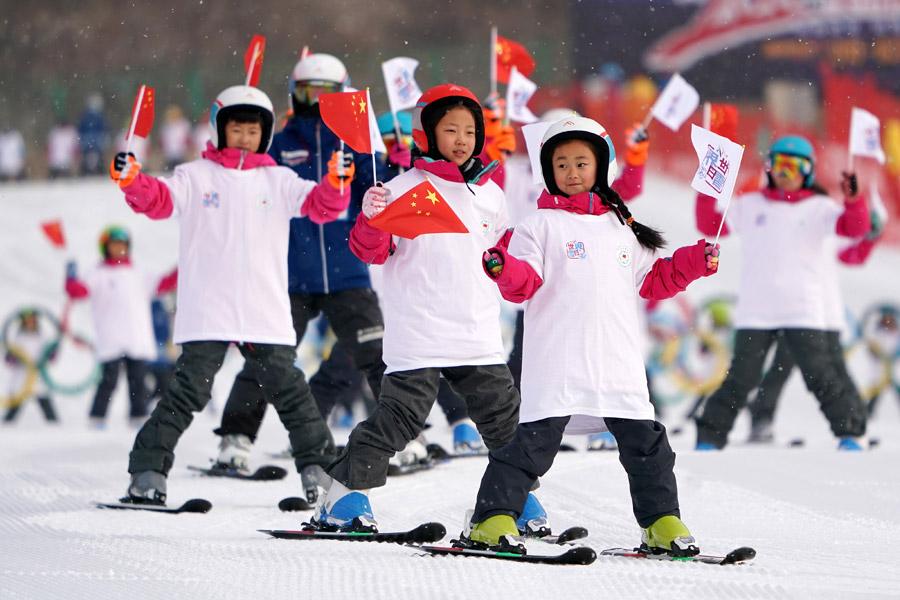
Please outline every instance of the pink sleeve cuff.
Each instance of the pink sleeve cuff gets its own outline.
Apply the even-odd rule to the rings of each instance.
[[[350,234],[349,246],[354,255],[362,261],[368,264],[384,264],[394,250],[390,234],[371,226],[364,214],[360,212]]]
[[[67,278],[65,284],[65,290],[68,296],[73,299],[81,299],[87,297],[89,294],[89,290],[84,283],[75,278]]]
[[[301,208],[301,216],[308,217],[316,224],[322,224],[334,221],[348,208],[351,196],[351,188],[350,183],[345,184],[343,195],[339,190],[326,181],[322,181],[312,189],[306,198]]]
[[[123,189],[126,202],[134,212],[144,214],[148,217],[155,220],[166,219],[172,215],[174,206],[170,191],[166,185],[158,179],[140,172],[133,182]]]
[[[161,278],[157,286],[156,293],[158,295],[162,295],[177,290],[177,281],[178,271],[176,267],[173,271]]]
[[[653,300],[660,300],[670,298],[685,290],[691,282],[701,277],[713,274],[715,270],[708,270],[705,251],[706,241],[702,239],[695,244],[677,249],[671,258],[662,258],[657,260],[645,278],[639,292],[642,298]]]
[[[620,177],[610,186],[626,202],[635,198],[641,194],[642,190],[644,175],[644,165],[626,165]]]
[[[482,266],[485,270],[486,275],[496,282],[504,299],[514,303],[521,303],[531,298],[541,286],[543,281],[537,274],[531,265],[509,254],[504,246],[496,246],[488,251],[501,254],[503,258],[503,271],[496,277],[488,273],[482,262]]]
[[[845,203],[845,207],[843,212],[838,219],[835,230],[838,235],[852,238],[865,236],[869,231],[870,227],[870,219],[868,205],[865,199],[861,197],[857,200]]]

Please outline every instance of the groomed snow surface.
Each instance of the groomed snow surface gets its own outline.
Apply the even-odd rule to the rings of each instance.
[[[777,443],[769,447],[746,447],[747,418],[740,418],[724,453],[694,453],[692,427],[670,438],[678,454],[677,471],[683,517],[707,553],[724,553],[743,544],[757,548],[759,558],[750,566],[727,567],[600,558],[593,565],[572,567],[533,566],[471,558],[433,558],[403,546],[269,539],[256,529],[298,527],[307,514],[278,512],[277,501],[300,492],[296,473],[281,481],[260,483],[204,478],[188,472],[187,464],[204,465],[216,454],[218,417],[212,410],[199,414],[177,448],[177,459],[169,478],[170,506],[198,496],[209,499],[215,507],[206,515],[167,515],[94,509],[93,501],[113,501],[125,492],[127,457],[135,432],[127,426],[124,380],[114,397],[106,431],[89,430],[86,417],[91,393],[56,398],[62,424],[45,425],[35,404],[26,405],[17,425],[0,427],[0,595],[3,600],[57,598],[95,600],[106,598],[641,598],[739,599],[762,598],[900,598],[900,575],[895,548],[900,537],[900,411],[894,394],[886,396],[868,434],[881,440],[877,449],[862,453],[840,453],[815,402],[795,374],[787,386],[776,421]],[[173,223],[154,223],[130,213],[112,183],[97,181],[0,186],[0,316],[28,302],[60,311],[64,258],[74,256],[83,270],[97,259],[96,238],[104,225],[120,222],[133,232],[134,264],[161,274],[175,262],[178,235]],[[631,513],[626,477],[614,453],[562,452],[539,492],[557,530],[581,524],[592,532],[586,543],[596,549],[638,544],[640,535]],[[405,529],[426,521],[442,521],[452,537],[460,531],[465,510],[471,506],[487,459],[477,458],[442,464],[422,474],[391,479],[370,496],[382,530]],[[685,183],[659,178],[648,181],[646,194],[632,208],[639,219],[665,229],[673,247],[698,239],[693,227],[693,195]],[[846,304],[857,313],[878,300],[900,301],[900,253],[880,248],[865,268],[841,271]],[[689,296],[694,301],[735,288],[740,260],[740,242],[724,242],[721,274],[692,286]],[[253,464],[292,464],[266,456],[287,446],[287,436],[271,410],[254,451]],[[64,253],[53,250],[38,230],[40,221],[62,217],[70,248]],[[231,354],[214,387],[214,405],[220,410],[240,361]],[[438,410],[432,416],[431,440],[449,445],[449,432]],[[90,333],[90,311],[84,305],[73,311],[73,328]],[[680,425],[686,405],[678,405],[667,415],[670,428]],[[787,448],[787,442],[800,436],[807,441],[803,448]],[[566,440],[583,449],[583,437]],[[336,430],[336,439],[346,439],[347,430]],[[0,384],[5,391],[7,374],[1,373]]]

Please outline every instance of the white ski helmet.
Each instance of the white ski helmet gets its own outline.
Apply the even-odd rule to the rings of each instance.
[[[578,112],[572,109],[566,108],[554,108],[548,110],[540,116],[540,122],[554,123],[562,119],[572,117],[576,117],[580,116]]]
[[[292,85],[296,85],[297,81],[313,84],[335,84],[341,87],[347,84],[349,79],[346,67],[339,59],[332,55],[320,53],[316,53],[308,55],[297,62],[291,74]]]
[[[262,136],[260,146],[257,152],[262,153],[267,152],[272,143],[274,124],[274,112],[272,102],[264,92],[255,87],[243,85],[235,85],[227,88],[220,93],[215,100],[210,110],[209,122],[211,131],[211,143],[221,150],[225,142],[225,128],[229,115],[239,111],[254,111],[260,113],[262,120]]]
[[[558,144],[564,141],[576,139],[585,141],[594,147],[598,157],[598,179],[600,179],[602,164],[607,163],[606,176],[606,185],[610,186],[615,180],[618,174],[618,169],[615,150],[612,142],[605,128],[594,120],[585,117],[569,116],[554,123],[549,127],[544,135],[541,143],[540,158],[541,167],[546,189],[552,194],[562,194],[556,185],[552,165],[552,152]]]

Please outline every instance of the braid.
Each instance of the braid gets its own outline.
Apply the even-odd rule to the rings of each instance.
[[[601,197],[604,205],[613,211],[621,224],[629,226],[632,230],[638,241],[645,248],[652,250],[660,249],[666,245],[665,240],[660,232],[636,221],[627,206],[618,193],[608,187],[602,190],[596,190]]]

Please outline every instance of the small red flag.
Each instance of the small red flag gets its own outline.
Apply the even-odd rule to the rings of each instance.
[[[500,83],[507,84],[509,80],[512,67],[515,66],[518,71],[528,78],[534,70],[536,65],[534,60],[529,51],[522,45],[510,39],[498,35],[495,50],[497,69],[497,78]]]
[[[326,125],[342,140],[356,152],[368,154],[373,153],[371,140],[369,109],[366,90],[351,92],[342,92],[321,94],[319,98],[320,114]]]
[[[130,131],[132,135],[144,138],[148,137],[152,128],[155,114],[155,93],[154,88],[145,85],[141,85],[138,90],[133,108]]]
[[[710,104],[710,130],[733,141],[737,140],[738,117],[739,115],[737,106],[729,104]]]
[[[55,247],[60,248],[65,248],[66,243],[61,220],[54,220],[41,223],[41,228],[46,236]]]
[[[368,221],[370,225],[381,230],[410,240],[422,234],[445,233],[468,233],[468,230],[456,214],[430,181],[426,180],[417,185],[389,204],[383,212]]]
[[[266,43],[266,37],[258,34],[253,36],[244,57],[244,65],[246,73],[246,81],[245,85],[257,87],[261,73]]]

